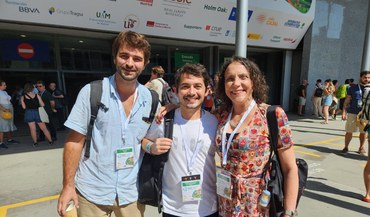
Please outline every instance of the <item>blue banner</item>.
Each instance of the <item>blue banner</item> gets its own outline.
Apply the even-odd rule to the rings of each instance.
[[[10,40],[0,40],[0,55],[2,59],[2,60],[13,61],[11,60],[30,61],[41,61],[48,62],[50,61],[49,56],[49,46],[47,42],[40,41],[36,41]]]

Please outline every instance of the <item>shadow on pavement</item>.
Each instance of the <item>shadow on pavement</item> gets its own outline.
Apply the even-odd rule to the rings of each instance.
[[[308,145],[308,146],[301,144],[294,144],[294,146],[298,147],[302,147],[308,149],[315,150],[322,153],[329,153],[335,154],[341,157],[343,157],[349,159],[359,160],[363,161],[367,161],[368,157],[367,156],[358,154],[359,153],[349,151],[346,155],[343,155],[341,152],[342,149],[338,150],[339,149],[332,149],[328,147],[319,146],[315,145],[316,146]],[[344,148],[344,145],[343,146]]]
[[[311,180],[310,179],[315,179],[315,177],[310,177],[307,183],[306,190],[303,195],[308,198],[309,198],[326,203],[346,209],[354,211],[362,214],[367,215],[370,213],[370,208],[366,207],[364,207],[368,204],[362,201],[361,202],[362,196],[362,195],[357,193],[346,191],[336,188],[333,187],[317,181]],[[336,194],[337,195],[343,196],[358,200],[358,203],[353,203],[346,201],[335,199]],[[329,197],[324,195],[313,192],[312,191],[325,192],[333,194],[333,197]]]

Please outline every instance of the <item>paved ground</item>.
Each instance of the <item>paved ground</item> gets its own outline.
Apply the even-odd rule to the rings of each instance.
[[[309,164],[309,178],[306,190],[301,200],[298,211],[300,217],[325,216],[348,217],[364,217],[370,215],[370,204],[360,200],[364,191],[362,173],[367,157],[355,153],[359,146],[358,137],[354,138],[351,144],[349,153],[345,156],[340,155],[340,151],[343,147],[344,122],[337,120],[325,125],[320,124],[321,120],[311,119],[310,115],[299,119],[294,115],[289,115],[290,123],[293,130],[295,144],[295,151],[297,156],[305,159]],[[10,145],[8,150],[0,149],[0,217],[57,217],[56,208],[57,196],[61,190],[62,172],[62,144],[67,132],[58,132],[58,141],[51,147],[45,142],[40,144],[38,148],[33,148],[27,129],[21,127],[16,138],[22,143],[15,145]],[[159,216],[155,208],[148,207],[144,216],[155,217]]]

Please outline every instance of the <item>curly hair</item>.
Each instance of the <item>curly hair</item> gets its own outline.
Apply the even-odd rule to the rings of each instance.
[[[268,94],[269,88],[266,82],[265,77],[257,65],[252,61],[246,58],[237,56],[233,56],[231,59],[225,62],[220,71],[220,75],[217,92],[218,95],[223,102],[225,107],[230,110],[232,106],[232,102],[226,94],[225,89],[225,73],[228,67],[232,63],[237,62],[243,65],[246,69],[249,72],[253,87],[253,91],[252,96],[255,101],[259,104],[267,102],[268,98]]]

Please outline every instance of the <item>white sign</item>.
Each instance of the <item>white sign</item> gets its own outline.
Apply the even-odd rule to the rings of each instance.
[[[116,32],[124,30],[131,30],[152,36],[231,44],[235,44],[236,24],[236,0],[230,0],[123,0],[56,0],[46,2],[42,0],[0,0],[0,20],[52,25]],[[316,0],[300,0],[296,1],[284,0],[250,0],[248,16],[248,45],[291,49],[295,49],[313,21]]]

